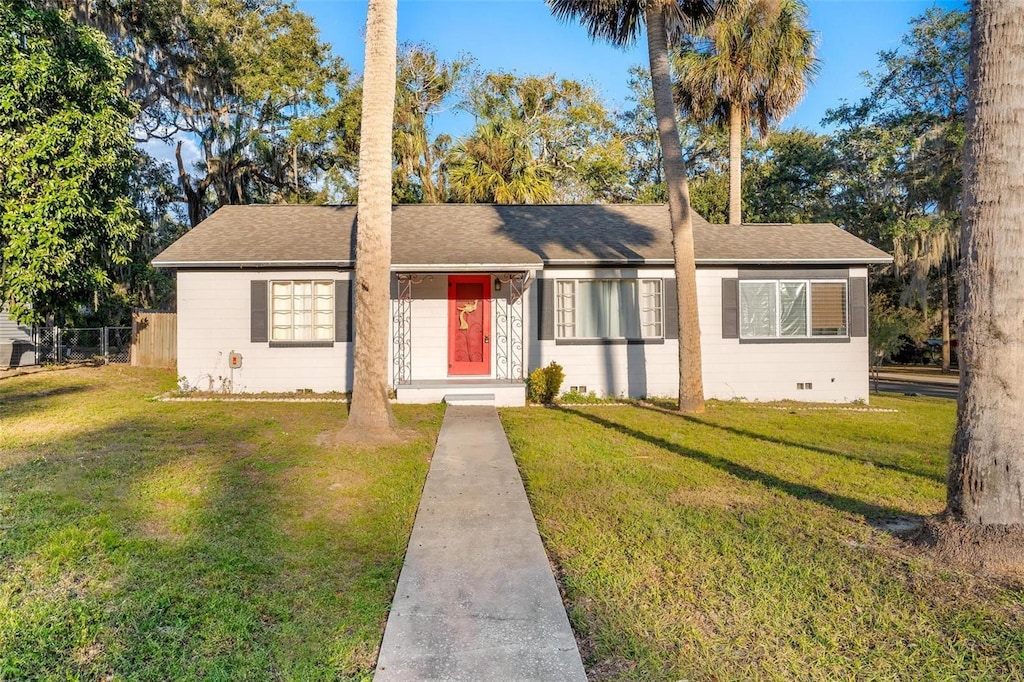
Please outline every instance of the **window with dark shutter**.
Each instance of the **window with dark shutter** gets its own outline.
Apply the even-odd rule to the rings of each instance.
[[[722,338],[739,339],[739,280],[735,278],[727,278],[722,280]]]
[[[336,280],[334,301],[335,311],[334,319],[335,329],[335,342],[352,342],[352,312],[351,293],[352,289],[350,280]]]
[[[678,339],[679,325],[678,316],[679,312],[677,290],[677,280],[673,278],[667,278],[663,280],[664,302],[664,318],[665,322],[664,331],[664,338],[669,339]]]
[[[867,303],[867,278],[858,277],[849,279],[850,315],[850,337],[864,337],[868,335]]]
[[[250,299],[251,343],[266,343],[268,339],[268,282],[264,280],[253,280],[250,284]]]
[[[554,281],[538,279],[536,281],[538,299],[538,303],[540,308],[538,319],[538,340],[553,340],[555,337],[555,325],[554,321],[555,317],[555,292]]]

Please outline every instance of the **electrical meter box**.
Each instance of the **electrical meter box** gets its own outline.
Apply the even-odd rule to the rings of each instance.
[[[235,352],[231,352],[228,357],[229,365],[231,369],[240,369],[242,366],[242,354]]]

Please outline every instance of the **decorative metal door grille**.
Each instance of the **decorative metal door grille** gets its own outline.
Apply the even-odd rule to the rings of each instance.
[[[505,286],[506,294],[495,299],[496,316],[495,343],[496,377],[501,380],[516,381],[523,381],[523,298],[527,281],[527,275],[523,273],[495,274],[496,280]]]
[[[392,337],[393,372],[395,386],[411,384],[412,380],[412,363],[411,344],[412,322],[411,316],[412,308],[412,286],[433,278],[407,274],[400,274],[396,276],[398,297],[393,302]]]

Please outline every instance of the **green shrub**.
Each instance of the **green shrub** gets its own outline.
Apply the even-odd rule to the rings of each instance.
[[[527,384],[528,397],[531,402],[546,404],[553,402],[558,395],[565,376],[563,368],[553,360],[548,366],[536,369],[530,374]]]

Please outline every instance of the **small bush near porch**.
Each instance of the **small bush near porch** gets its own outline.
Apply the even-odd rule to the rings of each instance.
[[[369,679],[442,414],[437,406],[399,406],[397,418],[419,435],[405,446],[382,449],[325,449],[314,444],[318,434],[339,428],[344,419],[344,405],[299,403],[160,403],[146,399],[175,386],[173,374],[150,370],[108,367],[45,372],[0,380],[0,679],[117,679],[162,680]]]
[[[507,410],[501,413],[550,556],[559,567],[572,622],[580,638],[592,680],[758,679],[1024,679],[1024,592],[1020,583],[968,575],[935,564],[890,533],[910,517],[935,513],[943,509],[946,456],[954,422],[955,402],[940,399],[878,397],[871,404],[898,412],[861,412],[715,403],[703,417],[683,417],[640,407],[595,407]]]

